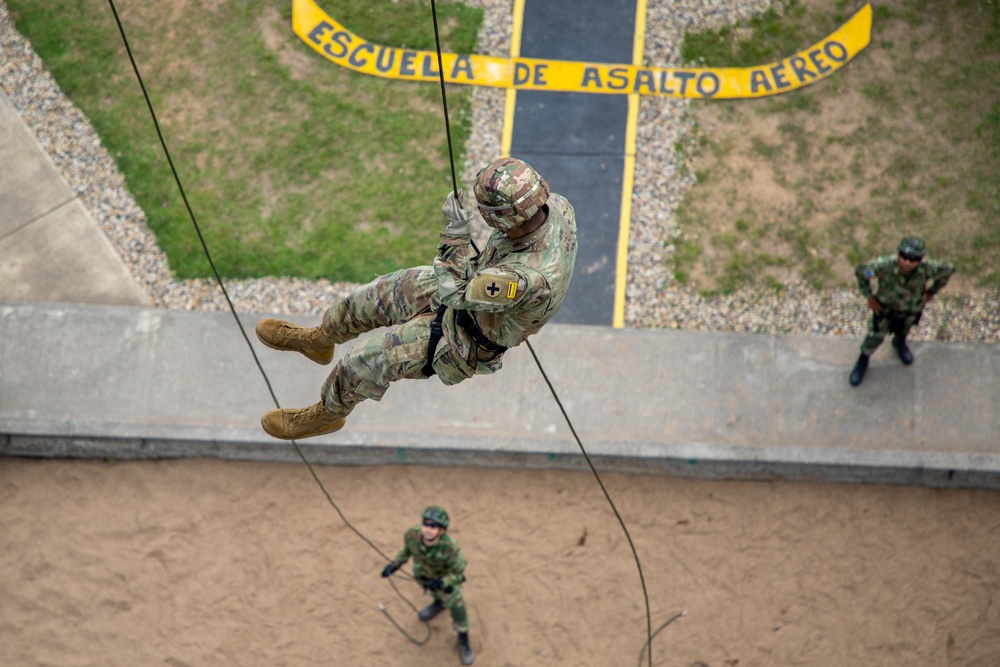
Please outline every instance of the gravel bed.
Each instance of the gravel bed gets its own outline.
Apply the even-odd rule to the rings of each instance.
[[[694,183],[679,161],[673,146],[689,137],[694,124],[687,100],[643,96],[640,105],[626,295],[625,326],[729,332],[784,333],[862,337],[867,309],[860,295],[852,290],[814,290],[804,284],[788,285],[781,293],[763,289],[742,289],[729,295],[705,298],[674,283],[666,261],[679,231],[673,212]],[[62,93],[28,42],[16,31],[4,0],[0,0],[0,90],[18,111],[157,307],[190,310],[218,311],[229,308],[215,280],[175,280],[119,170],[85,117]],[[767,9],[771,0],[648,0],[645,61],[660,66],[679,64],[679,49],[684,30],[727,25]],[[930,305],[912,339],[1000,343],[1000,290],[979,291],[969,295],[949,294],[947,290]],[[354,284],[281,278],[225,281],[226,289],[238,311],[262,313],[320,314],[331,301],[349,292]],[[471,181],[477,168],[499,155],[505,91],[477,87],[473,92],[473,132],[466,147],[468,159],[464,181]],[[485,10],[479,48],[486,54],[504,56],[510,50],[512,0],[465,0]]]

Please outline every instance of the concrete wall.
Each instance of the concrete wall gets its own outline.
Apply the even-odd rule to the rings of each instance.
[[[1000,488],[1000,349],[991,345],[914,343],[915,364],[902,367],[888,344],[876,354],[864,384],[852,389],[846,379],[856,355],[857,341],[822,337],[761,336],[550,325],[531,342],[588,452],[600,469],[748,479],[798,478]],[[271,439],[259,428],[259,417],[274,403],[231,314],[190,313],[124,306],[97,306],[0,302],[0,450],[10,455],[139,458],[202,456],[279,461],[299,460],[291,444]],[[300,443],[311,462],[348,464],[393,463],[579,468],[587,466],[527,347],[508,351],[502,372],[446,388],[436,379],[398,382],[380,403],[366,402],[349,417],[344,431]],[[252,339],[257,314],[240,317],[282,406],[300,407],[314,402],[328,370],[296,354],[269,350]],[[312,325],[319,318],[289,318]]]

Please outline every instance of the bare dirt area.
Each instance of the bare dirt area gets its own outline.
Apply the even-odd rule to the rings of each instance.
[[[423,627],[378,574],[384,561],[341,522],[304,466],[198,460],[117,463],[0,459],[0,530],[3,536],[0,594],[0,665],[60,665],[377,665],[391,667],[459,664],[450,623],[444,615],[432,621],[433,635],[425,646],[412,645],[379,613],[378,601],[419,638]],[[608,474],[604,480],[632,534],[648,585],[654,628],[681,611],[688,611],[654,639],[654,665],[727,667],[765,665],[996,666],[1000,654],[1000,493],[829,484],[714,482]],[[437,502],[451,510],[454,536],[470,562],[466,593],[477,665],[636,665],[646,634],[643,597],[628,544],[591,474],[417,467],[321,467],[316,470],[348,518],[379,547],[392,555],[424,505]],[[428,601],[413,585],[400,581],[401,589],[420,607]]]

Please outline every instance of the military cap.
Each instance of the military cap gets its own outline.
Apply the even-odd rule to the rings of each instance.
[[[921,239],[914,236],[907,236],[902,239],[897,247],[898,252],[908,255],[923,258],[926,253],[926,243]]]
[[[446,511],[442,507],[432,505],[427,507],[421,514],[422,519],[432,521],[445,528],[449,527],[449,517]]]

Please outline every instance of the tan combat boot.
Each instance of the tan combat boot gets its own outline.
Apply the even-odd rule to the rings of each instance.
[[[295,440],[322,435],[338,431],[345,425],[345,419],[341,417],[335,417],[327,411],[322,401],[305,408],[273,410],[265,413],[261,419],[262,428],[270,435],[278,439]]]
[[[335,346],[323,332],[321,327],[300,327],[284,321],[276,319],[267,318],[259,321],[254,329],[259,340],[268,347],[279,350],[298,351],[314,362],[323,365],[329,364],[333,360]]]

